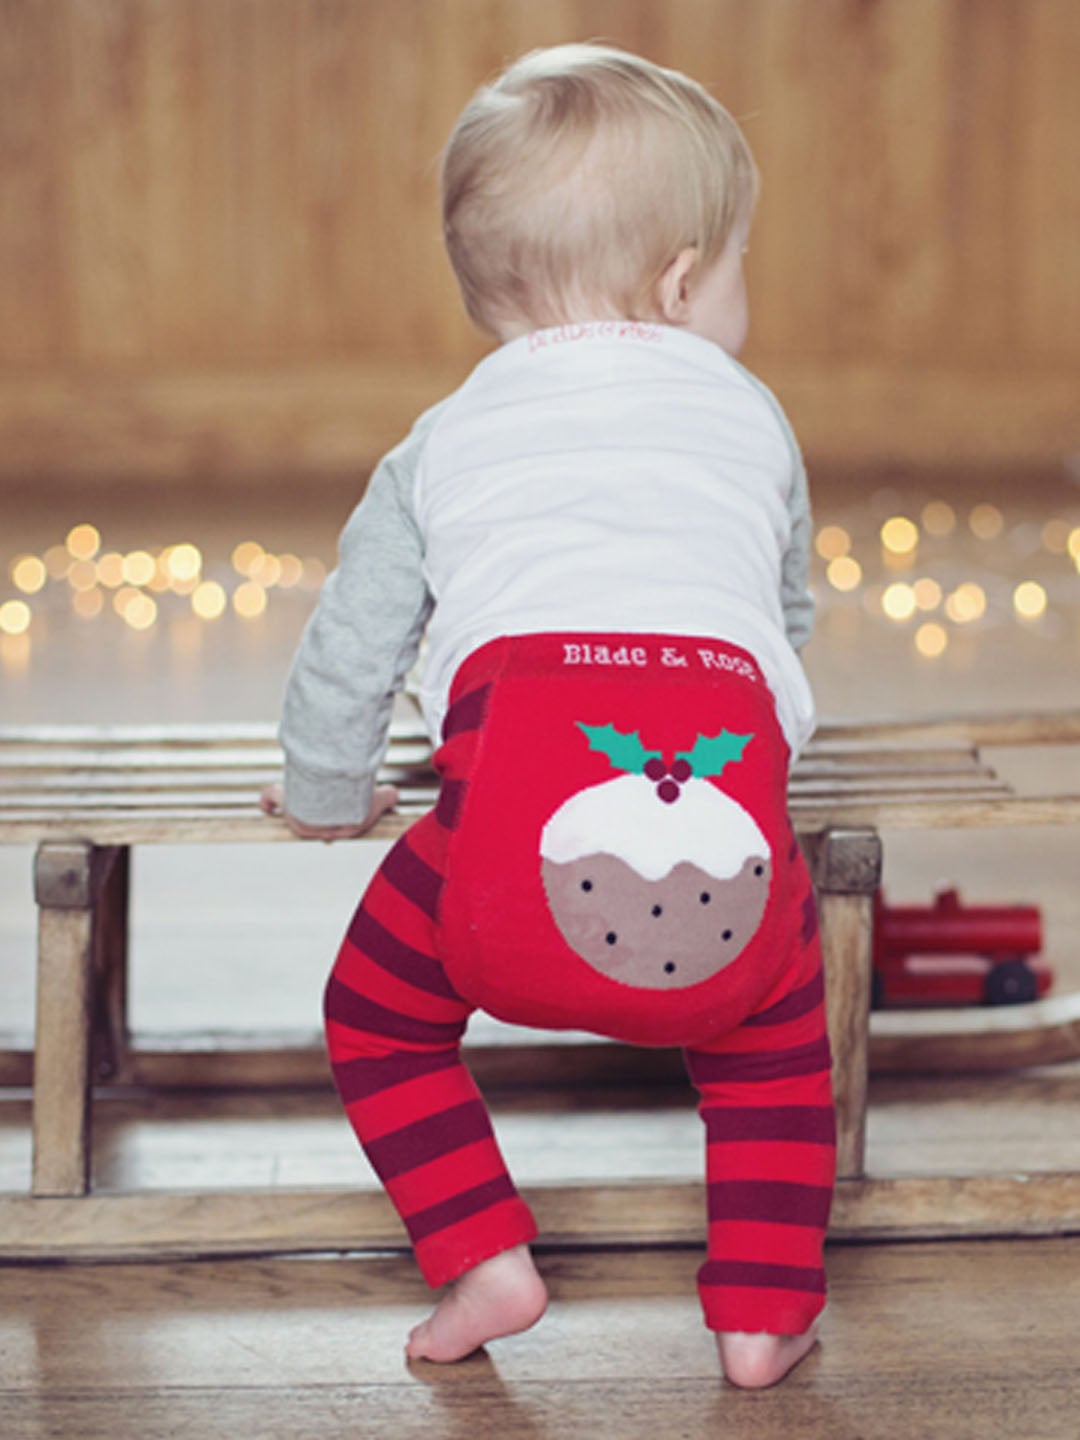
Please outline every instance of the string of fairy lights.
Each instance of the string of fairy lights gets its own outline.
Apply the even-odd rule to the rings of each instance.
[[[8,576],[14,595],[0,602],[0,637],[33,637],[36,623],[58,604],[66,602],[74,614],[86,622],[114,616],[134,631],[150,631],[162,620],[164,606],[182,607],[200,622],[212,623],[231,611],[241,619],[254,621],[265,613],[273,591],[319,591],[325,577],[325,567],[319,558],[273,553],[254,540],[243,540],[232,547],[228,570],[221,579],[208,575],[202,550],[187,540],[154,549],[106,550],[100,530],[91,523],[79,523],[69,530],[64,540],[47,548],[42,554],[26,553],[15,556],[8,565]]]
[[[1025,521],[1010,526],[1000,508],[982,501],[963,514],[943,500],[931,500],[911,513],[894,512],[867,526],[865,507],[854,524],[822,523],[815,536],[815,582],[823,612],[832,604],[855,601],[872,620],[908,628],[917,655],[932,661],[946,652],[956,631],[1006,616],[1022,625],[1040,623],[1055,606],[1080,614],[1080,519],[1055,516],[1037,526]],[[120,623],[134,631],[151,631],[166,617],[180,613],[208,625],[230,614],[251,623],[264,616],[275,594],[319,591],[327,572],[320,558],[270,551],[252,539],[232,545],[228,561],[210,566],[199,547],[189,541],[127,551],[107,548],[98,526],[82,521],[42,553],[16,554],[7,565],[8,597],[0,590],[0,643],[19,642],[24,660],[50,613],[66,608],[83,622]]]
[[[823,609],[828,609],[830,596],[855,598],[865,614],[882,622],[910,628],[912,646],[919,656],[932,660],[944,655],[957,631],[1005,618],[1030,626],[1044,620],[1054,607],[1080,613],[1080,523],[1057,515],[1037,526],[1028,520],[1010,526],[1001,508],[981,501],[964,516],[943,500],[930,500],[914,516],[893,512],[857,544],[852,528],[836,523],[824,524],[814,537],[821,570]]]

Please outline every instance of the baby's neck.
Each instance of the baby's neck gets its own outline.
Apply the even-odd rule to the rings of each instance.
[[[610,322],[630,322],[631,317],[598,307],[594,310],[558,319],[536,322],[524,317],[497,324],[495,334],[499,343],[504,344],[538,330]]]

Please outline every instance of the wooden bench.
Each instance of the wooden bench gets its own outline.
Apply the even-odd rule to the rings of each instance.
[[[149,727],[0,729],[0,842],[35,847],[34,886],[39,915],[36,1022],[33,1043],[0,1037],[0,1085],[33,1087],[33,1155],[30,1193],[0,1195],[0,1257],[357,1248],[400,1245],[401,1230],[383,1197],[336,1190],[94,1194],[90,1184],[94,1086],[223,1087],[326,1085],[328,1075],[320,1037],[311,1035],[180,1036],[157,1045],[129,1032],[127,1009],[129,856],[136,845],[293,842],[283,823],[261,815],[254,802],[260,786],[280,773],[280,756],[270,726]],[[1076,823],[1080,818],[1080,795],[1017,795],[984,758],[984,747],[1080,743],[1080,711],[1051,717],[823,725],[793,772],[790,795],[793,818],[811,865],[819,897],[838,1111],[840,1177],[832,1231],[839,1235],[1055,1232],[1080,1227],[1080,1176],[1070,1174],[892,1179],[867,1176],[864,1161],[867,1079],[872,1059],[896,1069],[910,1063],[992,1068],[1080,1056],[1080,996],[1040,1002],[1017,1013],[966,1012],[926,1031],[918,1019],[888,1016],[880,1034],[872,1036],[869,1019],[872,906],[881,871],[883,830]],[[545,1234],[578,1241],[691,1240],[701,1235],[700,1186],[622,1182],[599,1186],[551,1186],[531,1195]],[[535,1069],[541,1076],[574,1067],[592,1077],[642,1071],[640,1053],[605,1044],[552,1046],[539,1037],[532,1047],[481,1046],[470,1053],[480,1083]],[[437,787],[429,747],[417,723],[405,720],[394,727],[383,777],[399,786],[403,803],[369,838],[391,840],[433,803]],[[653,1071],[672,1057],[652,1057]]]

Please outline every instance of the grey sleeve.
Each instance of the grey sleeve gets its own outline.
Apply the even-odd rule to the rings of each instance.
[[[793,649],[800,651],[810,639],[813,631],[815,603],[809,588],[809,574],[812,521],[807,475],[799,444],[784,411],[768,387],[740,365],[739,369],[769,404],[781,428],[788,446],[792,464],[792,481],[788,499],[790,530],[789,544],[783,558],[781,577],[781,600],[787,638]]]
[[[279,737],[285,752],[285,805],[290,814],[312,825],[353,824],[365,818],[370,807],[376,772],[385,751],[394,699],[414,661],[432,605],[423,572],[423,543],[412,508],[413,479],[427,438],[441,405],[423,415],[407,438],[379,464],[340,538],[338,566],[327,580],[294,659],[287,686]]]
[[[812,520],[806,471],[799,447],[785,417],[784,423],[793,455],[793,480],[789,503],[791,534],[789,547],[784,557],[782,572],[781,598],[788,640],[796,651],[800,651],[810,639],[813,631],[815,603],[809,588],[809,574]]]

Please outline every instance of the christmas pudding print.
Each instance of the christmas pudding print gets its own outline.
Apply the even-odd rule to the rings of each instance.
[[[541,834],[541,873],[550,911],[566,943],[595,970],[629,986],[667,990],[690,986],[710,978],[740,955],[759,927],[768,899],[771,871],[771,850],[757,823],[741,805],[711,782],[731,763],[739,761],[753,735],[698,736],[692,750],[678,753],[670,766],[660,752],[645,750],[638,733],[621,734],[612,726],[580,726],[591,749],[604,755],[622,775],[573,794],[548,821]]]

